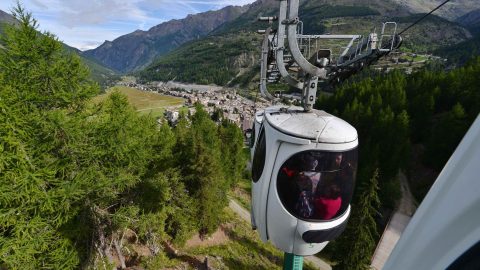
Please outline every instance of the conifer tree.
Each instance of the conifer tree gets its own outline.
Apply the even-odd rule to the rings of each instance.
[[[227,204],[227,199],[226,195],[228,186],[227,182],[225,178],[221,156],[221,143],[217,131],[217,126],[210,118],[207,112],[203,109],[201,105],[197,104],[196,108],[196,112],[191,118],[191,123],[185,118],[180,119],[175,129],[175,134],[177,135],[176,156],[176,161],[182,173],[183,179],[182,181],[193,200],[196,211],[195,217],[199,233],[203,236],[214,232],[220,223],[223,209]]]
[[[227,182],[230,186],[234,186],[240,179],[245,166],[246,161],[242,151],[243,151],[243,136],[241,130],[233,123],[231,123],[226,120],[225,119],[219,127],[219,137],[221,141],[221,149],[224,172]]]
[[[19,24],[6,26],[5,33],[2,37],[5,49],[0,51],[0,63],[2,84],[12,86],[15,90],[16,96],[30,106],[38,108],[62,108],[76,106],[99,91],[98,86],[94,85],[88,78],[89,71],[82,63],[77,55],[65,51],[62,45],[54,35],[48,32],[41,33],[37,30],[38,23],[18,2],[13,11],[13,15]]]
[[[188,181],[199,189],[193,191],[194,197],[198,204],[198,210],[197,217],[199,221],[199,231],[201,235],[212,234],[220,224],[223,208],[227,205],[227,201],[226,197],[227,187],[224,174],[222,169],[221,158],[220,141],[218,138],[216,125],[210,118],[207,112],[201,106],[197,106],[195,115],[192,118],[192,130],[193,152],[191,157],[194,158],[190,166],[191,173]]]
[[[98,251],[108,254],[107,240],[114,240],[115,231],[126,220],[139,220],[134,224],[128,223],[144,235],[148,235],[147,228],[157,228],[155,232],[161,237],[168,209],[161,207],[147,213],[141,211],[141,203],[135,197],[138,185],[146,180],[146,172],[153,158],[154,145],[165,148],[163,153],[158,153],[157,161],[169,155],[172,142],[159,140],[155,120],[139,114],[129,106],[125,97],[113,93],[105,103],[89,107],[83,106],[88,99],[99,88],[88,81],[86,71],[77,58],[63,52],[62,46],[51,34],[36,32],[36,21],[18,5],[14,14],[20,22],[20,26],[8,28],[5,39],[5,49],[0,50],[0,164],[0,258],[0,266],[9,269],[72,269],[92,261],[91,255]],[[169,197],[160,195],[176,187],[156,184],[159,197],[159,204],[166,204]],[[165,177],[154,182],[166,183]]]
[[[357,196],[358,200],[352,207],[352,215],[347,226],[346,230],[338,241],[334,254],[334,259],[339,262],[334,269],[355,270],[369,269],[370,261],[376,245],[377,236],[378,236],[376,223],[374,218],[377,212],[380,202],[377,194],[378,188],[378,168],[374,173],[369,182],[364,184],[361,188],[361,193]]]

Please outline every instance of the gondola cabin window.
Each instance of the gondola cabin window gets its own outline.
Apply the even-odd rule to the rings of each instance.
[[[345,152],[330,152],[313,150],[301,152],[294,155],[284,162],[278,173],[277,184],[277,188],[281,202],[290,214],[300,219],[314,221],[326,221],[334,219],[342,215],[347,209],[352,197],[356,177],[357,155],[357,149],[353,149]]]
[[[249,142],[249,147],[252,148],[254,146],[256,137],[255,128],[255,124],[254,122],[251,130],[251,134]]]
[[[258,139],[258,141],[256,145],[252,164],[252,181],[256,183],[260,178],[263,172],[265,162],[266,152],[266,144],[264,128],[262,126],[260,129],[260,133]]]

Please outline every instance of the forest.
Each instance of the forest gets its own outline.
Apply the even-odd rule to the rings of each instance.
[[[385,74],[360,74],[360,78],[340,86],[332,96],[320,96],[317,107],[330,112],[352,124],[357,129],[359,136],[359,164],[356,189],[352,206],[353,214],[345,233],[330,245],[326,251],[335,260],[340,262],[337,269],[361,269],[369,265],[371,256],[375,249],[375,244],[380,237],[377,225],[385,218],[384,214],[394,209],[401,195],[400,183],[397,177],[399,171],[405,172],[409,180],[410,187],[417,202],[421,202],[441,170],[470,126],[480,113],[480,57],[474,57],[464,66],[447,72],[438,65],[431,65],[411,75],[406,75],[398,71]],[[352,254],[344,259],[340,254]]]
[[[117,248],[126,231],[156,252],[156,265],[162,265],[162,258],[167,260],[161,245],[166,241],[180,244],[197,232],[202,236],[210,235],[219,226],[227,200],[227,192],[239,178],[245,164],[242,133],[239,128],[228,122],[215,123],[199,105],[194,115],[183,115],[177,126],[172,129],[167,123],[160,126],[153,117],[139,115],[128,103],[125,96],[113,93],[105,102],[94,104],[89,100],[100,91],[99,86],[88,79],[88,72],[77,56],[64,51],[56,37],[46,32],[39,34],[35,20],[19,6],[14,14],[20,22],[17,28],[7,27],[4,39],[5,49],[0,52],[0,269],[51,269],[104,268],[113,263],[110,249]]]

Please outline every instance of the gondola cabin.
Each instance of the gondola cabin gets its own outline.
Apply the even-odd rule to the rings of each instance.
[[[258,230],[263,241],[270,241],[278,248],[285,252],[303,256],[316,254],[330,241],[336,238],[345,228],[350,212],[350,203],[356,177],[358,136],[355,128],[341,119],[322,111],[314,110],[307,112],[302,107],[280,106],[272,106],[257,114],[254,126],[255,142],[252,146],[252,227]]]

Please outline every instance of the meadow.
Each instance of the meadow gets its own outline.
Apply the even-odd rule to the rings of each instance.
[[[123,86],[115,86],[108,89],[105,94],[98,95],[93,100],[94,104],[100,102],[106,99],[111,93],[116,92],[121,93],[126,96],[130,103],[139,113],[144,114],[149,114],[153,117],[158,117],[162,115],[166,107],[181,107],[184,103],[184,99],[181,98],[163,95],[156,93],[144,91],[137,89],[129,87]]]

